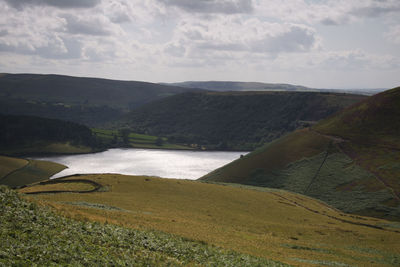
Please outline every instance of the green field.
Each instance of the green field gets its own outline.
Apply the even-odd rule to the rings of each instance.
[[[0,156],[0,184],[5,185],[12,187],[17,187],[47,179],[67,167],[63,165],[51,162],[35,160],[14,158],[4,156]]]
[[[183,150],[194,149],[186,145],[174,144],[168,143],[167,138],[141,134],[129,132],[129,143],[123,145],[130,147],[138,148],[161,149],[176,149]],[[113,142],[115,143],[122,142],[122,136],[121,132],[117,130],[101,129],[94,128],[92,130],[95,135],[104,143],[109,143]]]
[[[114,224],[143,231],[155,230],[170,233],[184,238],[234,251],[298,266],[313,266],[317,265],[336,266],[397,266],[400,262],[400,247],[398,243],[400,232],[396,223],[379,219],[345,214],[309,197],[274,189],[222,184],[212,184],[195,181],[116,175],[86,175],[68,178],[66,180],[86,179],[100,183],[103,187],[96,193],[71,193],[24,195],[27,200],[50,206],[60,214],[80,220]],[[39,185],[22,189],[20,193],[37,192],[49,189],[48,185]],[[53,185],[53,190],[67,190],[72,187],[64,183]],[[77,180],[73,190],[82,186],[83,191],[86,185]]]

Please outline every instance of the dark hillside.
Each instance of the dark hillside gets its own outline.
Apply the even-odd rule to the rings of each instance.
[[[353,142],[362,144],[387,146],[400,149],[400,143],[397,142],[400,136],[400,87],[398,87],[367,99],[355,106],[347,108],[335,116],[321,122],[313,128],[322,133],[339,136],[345,139],[349,139]]]
[[[101,105],[105,105],[116,108],[133,108],[166,96],[187,91],[187,89],[179,87],[167,86],[151,83],[135,81],[124,81],[94,78],[77,77],[58,75],[19,74],[18,74],[5,74],[0,77],[0,96],[15,99],[25,99],[33,101],[41,101],[58,102],[74,104],[82,104],[96,106]]]
[[[296,129],[313,123],[365,98],[364,96],[328,93],[286,92],[240,92],[218,93],[208,92],[210,93],[186,93],[173,96],[148,104],[130,113],[125,120],[125,124],[135,131],[160,136],[167,136],[175,142],[192,143],[204,145],[208,148],[223,149],[252,149],[260,144],[270,141]]]
[[[280,188],[308,195],[322,200],[344,211],[370,216],[383,217],[389,219],[400,220],[400,123],[400,88],[396,88],[371,97],[359,103],[349,107],[327,119],[323,120],[310,128],[294,132],[259,149],[236,161],[210,173],[202,178],[203,180],[240,183],[269,187]]]
[[[92,135],[92,131],[85,126],[76,123],[63,121],[54,119],[48,119],[31,116],[24,116],[4,115],[0,114],[0,152],[7,154],[19,154],[20,149],[28,148],[31,149],[51,144],[58,143],[66,144],[77,147],[82,146],[90,148],[96,148],[98,144],[96,138]]]
[[[2,74],[0,77],[0,113],[14,115],[31,115],[72,121],[91,126],[101,126],[118,119],[122,114],[149,102],[179,93],[194,90],[173,86],[167,86],[158,84],[134,81],[124,81],[93,78],[89,78],[55,75],[21,74]]]

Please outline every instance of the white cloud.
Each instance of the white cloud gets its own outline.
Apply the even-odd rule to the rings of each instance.
[[[176,26],[173,40],[166,45],[165,52],[170,53],[174,56],[194,58],[206,55],[213,51],[212,57],[215,58],[215,52],[220,52],[241,53],[245,52],[266,54],[270,56],[275,56],[280,53],[289,53],[304,52],[312,50],[318,47],[319,42],[314,30],[308,26],[288,23],[283,24],[263,22],[257,19],[250,19],[246,20],[239,17],[220,17],[219,19],[208,21],[195,20],[183,21]]]
[[[52,6],[60,8],[88,8],[93,7],[97,5],[102,1],[100,0],[48,0],[3,0],[6,2],[11,6],[17,8],[22,8],[26,6],[39,6],[37,5],[43,6],[47,5],[48,6]]]
[[[301,83],[303,77],[310,77],[306,85],[313,86],[312,79],[318,84],[340,82],[329,78],[327,74],[333,72],[346,76],[345,82],[351,81],[350,73],[358,73],[358,77],[362,77],[362,72],[380,72],[386,78],[392,75],[391,82],[399,80],[392,73],[400,70],[400,52],[394,49],[400,42],[400,24],[399,17],[400,1],[396,0],[244,0],[99,0],[77,1],[27,0],[0,0],[0,72],[36,71],[61,73],[74,75],[97,76],[155,81],[182,79],[233,79]],[[354,42],[355,37],[350,35],[356,29],[362,31],[363,42]],[[385,40],[395,45],[382,42],[367,42],[376,39],[378,34],[385,32]],[[372,24],[375,31],[369,30]],[[373,78],[368,76],[365,80]]]
[[[310,24],[315,23],[320,23],[326,25],[337,25],[346,24],[366,18],[373,18],[381,16],[397,16],[400,12],[400,1],[396,0],[354,0],[350,1],[342,0],[313,1],[299,0],[273,0],[269,1],[257,0],[255,9],[258,10],[258,14],[284,21],[288,21],[306,23]]]
[[[390,28],[389,31],[385,33],[386,40],[395,44],[400,45],[400,25],[395,25]]]

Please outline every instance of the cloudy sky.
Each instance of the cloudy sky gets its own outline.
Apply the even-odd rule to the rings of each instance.
[[[299,84],[312,87],[329,88],[390,88],[400,85],[400,0],[92,0],[0,0],[0,72],[17,73],[51,73],[155,82],[174,82],[192,80],[219,80],[252,81]]]

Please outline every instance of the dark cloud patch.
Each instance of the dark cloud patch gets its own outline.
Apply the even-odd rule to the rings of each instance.
[[[73,34],[79,34],[99,36],[107,36],[112,34],[111,31],[106,28],[105,23],[100,20],[95,18],[91,19],[85,18],[85,19],[77,17],[77,16],[67,14],[63,16],[67,22],[66,27],[67,32]]]
[[[82,46],[81,42],[71,38],[62,38],[63,43],[65,47],[65,51],[60,51],[60,50],[54,47],[48,46],[44,47],[40,47],[36,49],[35,54],[41,57],[51,59],[76,59],[81,58],[82,54]]]
[[[52,6],[60,8],[88,8],[93,7],[95,6],[101,2],[101,0],[3,0],[6,2],[11,6],[15,8],[22,8],[25,6],[43,5]]]
[[[321,20],[321,23],[328,26],[336,26],[342,24],[342,22],[337,21],[331,18],[323,18],[325,19]]]
[[[362,7],[354,8],[351,12],[351,14],[358,16],[369,17],[377,17],[385,15],[391,13],[399,13],[400,11],[400,1],[398,0],[390,0],[392,1],[384,0],[375,0],[371,5]]]
[[[359,8],[352,11],[352,14],[359,16],[372,17],[376,17],[387,14],[388,13],[395,13],[400,12],[400,5],[396,7],[371,7]]]
[[[292,26],[288,31],[280,33],[279,35],[269,37],[269,36],[262,40],[254,42],[252,50],[256,52],[265,52],[269,53],[276,54],[283,52],[290,52],[288,53],[297,52],[305,52],[310,50],[315,46],[316,40],[314,33],[309,29],[297,26]]]
[[[1,30],[0,31],[0,37],[2,37],[8,35],[9,33],[7,29],[3,29]]]
[[[183,0],[158,0],[163,3],[167,6],[175,6],[180,8],[189,12],[200,13],[217,13],[226,14],[247,13],[251,13],[253,10],[252,0],[197,0],[193,1]]]

